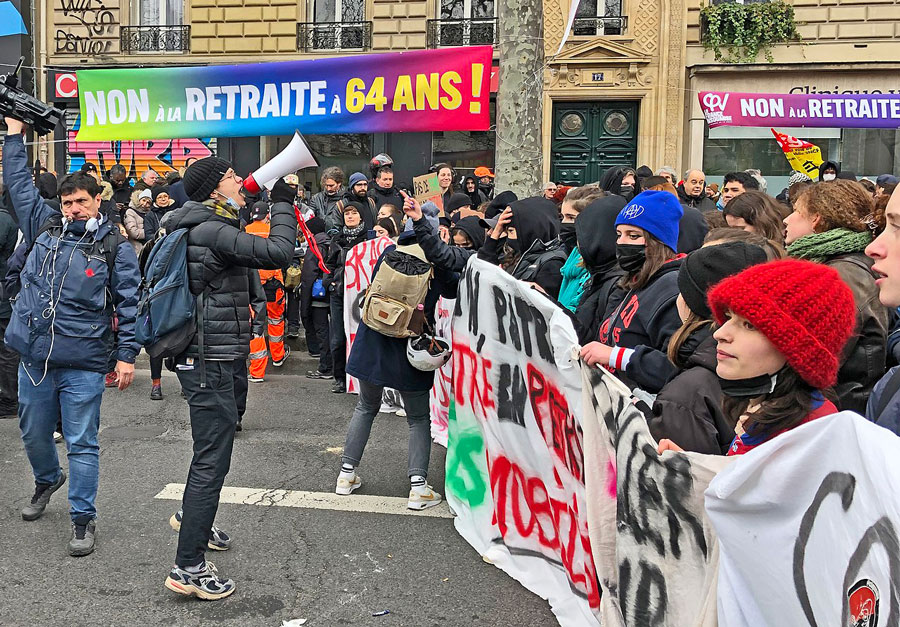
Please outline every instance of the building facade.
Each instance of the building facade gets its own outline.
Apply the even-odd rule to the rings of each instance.
[[[53,140],[40,142],[40,152],[60,171],[72,171],[88,160],[97,163],[104,172],[114,163],[123,163],[134,176],[150,166],[163,173],[181,166],[188,157],[205,156],[213,152],[233,161],[239,172],[248,172],[281,150],[290,140],[290,136],[105,142],[77,142],[78,112],[76,70],[89,68],[138,67],[243,64],[455,46],[494,44],[497,31],[494,0],[55,0],[51,10],[41,17],[44,34],[39,66],[49,68],[40,95],[67,111],[67,128],[59,130]],[[494,131],[331,135],[306,136],[320,164],[341,166],[347,173],[365,169],[369,157],[380,152],[391,153],[402,181],[408,182],[435,162],[450,161],[462,175],[480,165],[494,166]],[[306,183],[317,190],[319,173],[306,171]]]
[[[682,147],[681,120],[683,116],[684,62],[684,31],[687,14],[684,0],[581,0],[567,43],[560,49],[571,4],[569,0],[544,0],[546,62],[543,113],[544,173],[546,179],[568,184],[582,184],[598,180],[604,169],[616,165],[636,166],[648,163],[654,170],[663,165],[679,166]]]
[[[684,142],[682,163],[686,167],[703,167],[709,181],[719,180],[728,172],[758,167],[769,181],[769,192],[775,194],[785,186],[791,170],[769,128],[737,127],[725,126],[710,130],[704,120],[697,94],[706,90],[759,93],[832,93],[857,94],[900,93],[900,0],[792,0],[801,42],[775,45],[772,49],[773,61],[741,64],[716,63],[712,52],[702,48],[701,0],[688,0],[685,61],[686,73]],[[782,131],[821,146],[824,158],[842,163],[843,169],[871,178],[880,174],[900,171],[900,129],[813,128],[778,128]]]
[[[711,181],[731,170],[757,167],[777,179],[790,173],[767,128],[706,128],[696,95],[701,90],[768,92],[900,91],[900,0],[792,0],[803,42],[773,47],[773,63],[724,64],[703,48],[700,14],[702,0],[581,0],[567,40],[561,47],[572,0],[544,0],[544,46],[542,135],[544,179],[573,184],[596,181],[609,166],[704,167]],[[249,171],[284,147],[290,137],[206,138],[120,142],[77,142],[77,86],[73,75],[77,69],[126,66],[237,64],[455,46],[497,44],[497,3],[493,0],[58,0],[36,8],[41,29],[35,41],[37,67],[48,69],[38,86],[38,95],[67,109],[68,128],[39,145],[39,156],[60,171],[74,169],[88,159],[105,169],[119,161],[135,173],[150,165],[159,170],[176,169],[189,157],[215,152],[234,161],[239,171]],[[395,159],[401,182],[444,160],[464,175],[479,165],[494,166],[497,145],[494,131],[308,136],[309,144],[322,164],[363,171],[369,155],[387,151]],[[900,156],[897,130],[806,129],[792,133],[819,144],[828,156],[861,175],[897,170]],[[498,68],[495,53],[491,92],[496,92]],[[317,173],[307,172],[307,182],[317,189]]]

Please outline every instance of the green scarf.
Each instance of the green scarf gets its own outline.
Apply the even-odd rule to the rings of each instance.
[[[787,251],[790,257],[821,263],[833,255],[863,252],[867,245],[873,240],[870,231],[855,232],[842,228],[837,228],[821,233],[817,233],[801,237],[796,240],[787,247]]]
[[[239,220],[240,218],[239,212],[231,206],[224,203],[218,200],[210,199],[202,203],[206,206],[212,209],[217,215],[233,220]]]

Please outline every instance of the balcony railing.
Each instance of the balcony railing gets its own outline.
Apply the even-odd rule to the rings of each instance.
[[[427,48],[434,48],[458,46],[493,45],[497,44],[498,27],[496,18],[475,18],[471,19],[429,19],[427,25]]]
[[[122,26],[120,30],[121,49],[124,54],[159,52],[190,52],[190,25],[178,25],[176,26]]]
[[[576,36],[621,35],[625,33],[627,22],[627,16],[604,16],[602,17],[578,17],[574,20],[572,33]]]
[[[299,51],[306,52],[320,50],[367,50],[371,48],[372,36],[372,21],[362,21],[360,22],[308,23],[297,23],[297,46]]]

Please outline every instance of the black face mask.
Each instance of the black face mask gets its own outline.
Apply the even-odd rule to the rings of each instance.
[[[576,244],[576,232],[574,223],[560,223],[560,229],[559,236],[562,242],[569,248],[574,248]]]
[[[629,244],[616,244],[616,259],[621,269],[630,274],[636,272],[641,269],[645,262],[646,254],[646,246],[642,244],[641,245]]]
[[[511,239],[507,238],[505,244],[511,250],[517,255],[521,254],[522,252],[520,244],[520,240],[516,239]]]
[[[621,185],[619,195],[629,200],[634,197],[634,187],[631,185]]]
[[[762,375],[746,379],[736,380],[728,380],[717,377],[719,381],[722,392],[727,396],[734,397],[745,397],[750,398],[764,396],[771,393],[774,389],[777,382],[778,373],[771,375]]]

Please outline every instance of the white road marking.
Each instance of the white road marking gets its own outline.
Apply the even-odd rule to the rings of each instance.
[[[349,496],[345,496],[329,493],[287,490],[273,490],[233,487],[222,487],[220,503],[247,505],[289,507],[367,513],[417,516],[422,517],[453,518],[446,501],[434,507],[420,511],[408,510],[406,498],[354,494]],[[154,498],[181,501],[183,496],[184,484],[169,483]]]

